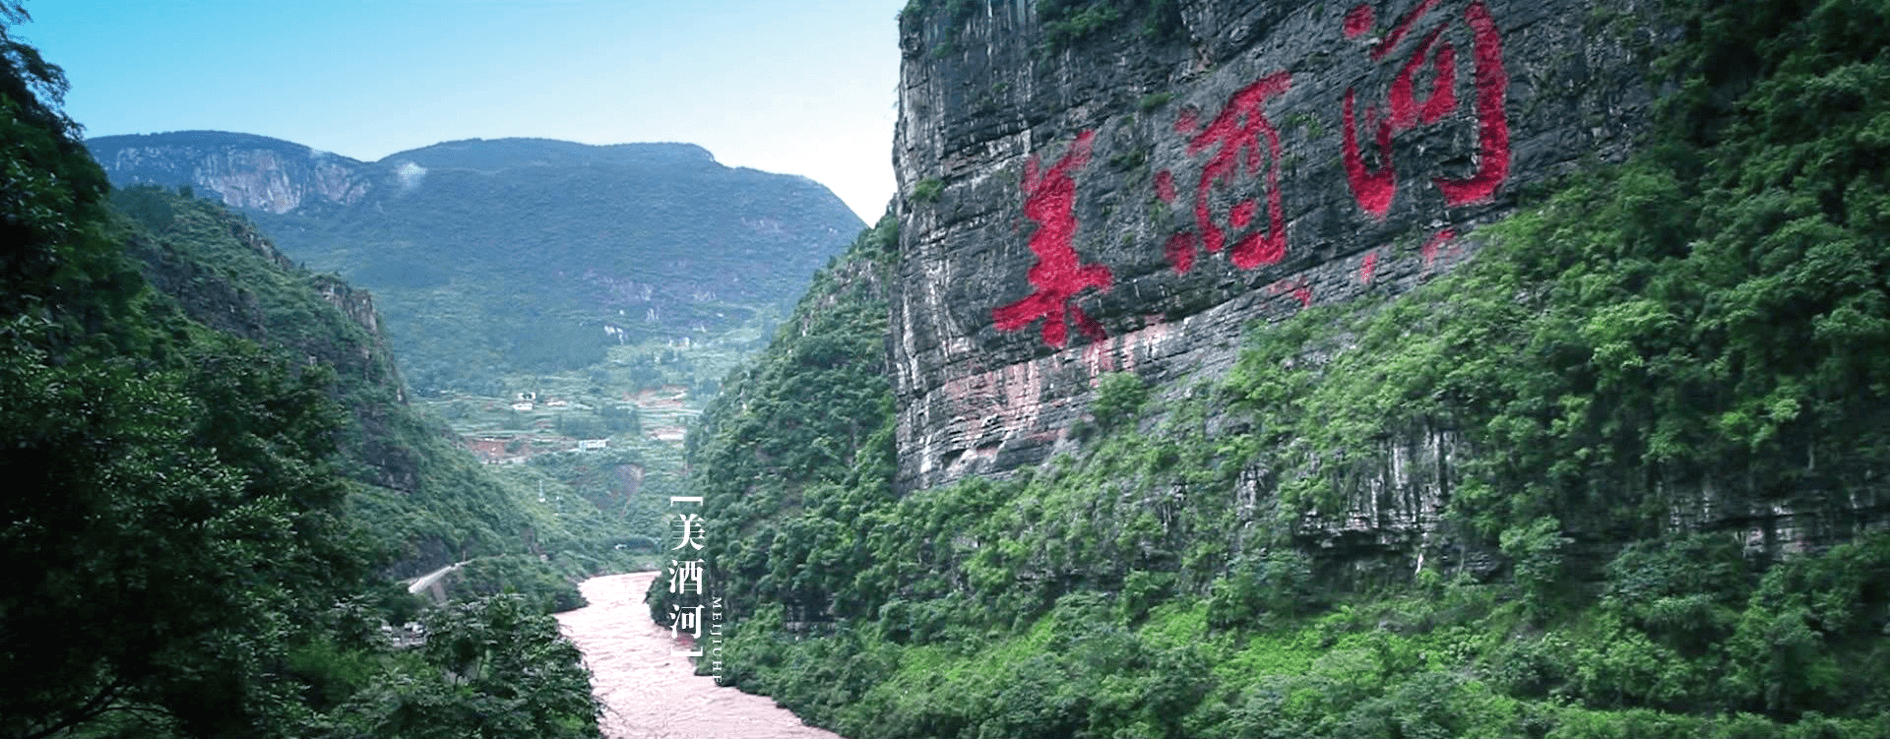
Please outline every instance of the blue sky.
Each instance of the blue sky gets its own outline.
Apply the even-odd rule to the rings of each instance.
[[[263,134],[366,161],[447,140],[527,136],[601,144],[678,140],[703,145],[724,164],[808,176],[830,187],[869,223],[878,217],[894,190],[890,161],[899,57],[895,17],[904,0],[101,0],[27,0],[33,21],[11,31],[65,69],[71,85],[64,108],[91,136],[201,129]]]

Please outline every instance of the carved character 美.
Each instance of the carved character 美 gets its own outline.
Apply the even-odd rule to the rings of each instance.
[[[1110,269],[1098,264],[1082,264],[1072,244],[1076,229],[1074,171],[1083,167],[1089,157],[1094,132],[1084,131],[1057,162],[1044,171],[1035,155],[1027,162],[1022,183],[1025,216],[1039,225],[1029,239],[1030,250],[1038,257],[1026,277],[1035,290],[1025,298],[992,310],[995,326],[1002,331],[1015,331],[1042,317],[1042,337],[1049,346],[1060,348],[1067,343],[1066,315],[1093,342],[1107,338],[1103,326],[1074,304],[1075,295],[1088,287],[1107,291],[1114,281]]]

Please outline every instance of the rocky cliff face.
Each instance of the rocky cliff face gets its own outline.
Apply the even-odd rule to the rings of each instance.
[[[168,134],[112,136],[88,140],[88,147],[118,185],[154,184],[173,188],[184,184],[216,195],[227,206],[281,214],[312,203],[353,204],[375,188],[376,171],[370,164],[277,139],[236,133],[199,131]]]
[[[1166,385],[1214,375],[1232,363],[1247,323],[1281,318],[1310,305],[1405,291],[1475,252],[1477,228],[1511,211],[1517,191],[1589,159],[1615,159],[1626,153],[1654,95],[1640,74],[1662,32],[1636,3],[1401,0],[1347,4],[1195,0],[1170,10],[1127,10],[1086,36],[1071,18],[1045,18],[1040,3],[1010,0],[967,15],[940,8],[908,16],[903,29],[904,66],[895,156],[901,191],[903,260],[892,316],[902,486],[913,489],[1037,463],[1067,441],[1100,373],[1129,370]]]
[[[396,400],[403,403],[407,401],[404,387],[391,360],[391,355],[371,293],[355,287],[334,275],[315,275],[313,279],[314,287],[324,300],[340,311],[364,330],[369,341],[355,348],[354,352],[360,360],[359,366],[364,378],[384,385],[392,391]]]
[[[1620,160],[1649,120],[1656,89],[1646,70],[1658,47],[1679,37],[1646,3],[1512,2],[1508,0],[1389,0],[1346,4],[1187,0],[1177,3],[1011,1],[909,12],[901,29],[905,59],[895,157],[901,185],[902,261],[893,297],[892,348],[901,489],[920,489],[972,475],[1004,475],[1077,445],[1070,435],[1104,373],[1129,370],[1175,394],[1225,371],[1238,355],[1243,332],[1315,305],[1402,293],[1461,263],[1479,249],[1478,229],[1513,212],[1520,191],[1588,162]],[[1387,440],[1344,476],[1350,505],[1302,520],[1301,540],[1355,561],[1449,555],[1482,572],[1498,566],[1488,553],[1462,550],[1439,525],[1464,449],[1455,430],[1432,427]],[[1665,483],[1669,522],[1680,528],[1740,528],[1752,548],[1774,554],[1838,541],[1890,515],[1890,500],[1873,484],[1836,496],[1806,492],[1785,498],[1673,479]],[[1255,469],[1236,492],[1247,501],[1271,494],[1275,482]]]

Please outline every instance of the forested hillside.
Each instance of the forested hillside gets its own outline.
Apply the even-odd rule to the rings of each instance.
[[[1397,297],[1365,297],[1252,324],[1239,362],[1224,374],[1159,385],[1127,372],[1101,375],[1082,420],[1044,465],[895,494],[894,426],[885,315],[897,223],[885,220],[824,274],[764,355],[706,413],[690,459],[715,531],[740,533],[705,554],[736,619],[720,668],[737,684],[849,736],[1530,737],[1876,737],[1890,734],[1890,545],[1882,487],[1890,381],[1890,184],[1884,180],[1890,116],[1890,8],[1852,0],[1670,4],[1664,11],[1684,36],[1660,55],[1666,96],[1626,163],[1594,163],[1526,192],[1518,214],[1477,231],[1483,247],[1470,262]],[[1400,439],[1446,439],[1452,447],[1425,529],[1440,538],[1405,547],[1351,507],[1370,470],[1419,458]],[[1055,3],[1058,23],[1106,25],[1139,3]],[[1794,513],[1776,537],[1749,538],[1742,506]],[[936,4],[913,2],[908,14],[956,12]]]
[[[533,545],[574,561],[612,546],[597,518],[560,519],[525,505],[525,481],[495,479],[405,408],[366,297],[336,279],[292,268],[249,225],[212,204],[154,189],[113,194],[58,105],[66,84],[58,69],[8,33],[27,16],[17,3],[0,3],[0,368],[0,463],[11,492],[0,501],[0,556],[8,565],[0,595],[0,737],[596,736],[595,708],[584,667],[542,607],[517,594],[478,598],[427,610],[384,577],[442,558],[525,552]],[[425,643],[397,648],[381,629],[413,619],[423,624]]]
[[[406,577],[471,557],[528,551],[587,561],[592,569],[614,555],[618,543],[658,534],[658,515],[642,509],[613,511],[610,517],[593,505],[576,503],[558,512],[534,503],[545,465],[503,469],[481,466],[444,427],[424,421],[407,406],[404,391],[381,337],[372,298],[332,275],[312,274],[287,260],[253,225],[210,200],[187,198],[147,185],[113,192],[110,202],[136,222],[127,237],[129,250],[156,291],[175,300],[183,313],[199,323],[323,363],[336,371],[333,396],[346,411],[337,469],[357,484],[349,500],[353,518],[369,530],[372,539],[393,547],[388,573]]]

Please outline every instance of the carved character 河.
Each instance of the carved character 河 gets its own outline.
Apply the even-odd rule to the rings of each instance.
[[[1387,89],[1385,107],[1370,103],[1360,111],[1355,88],[1347,88],[1342,103],[1342,159],[1349,183],[1360,208],[1380,220],[1387,215],[1397,190],[1391,139],[1409,129],[1438,122],[1460,107],[1457,91],[1457,48],[1445,35],[1452,22],[1445,19],[1408,46],[1410,54]],[[1510,147],[1506,106],[1508,77],[1503,65],[1500,34],[1486,4],[1478,0],[1469,4],[1462,14],[1473,49],[1474,111],[1479,131],[1474,171],[1464,178],[1437,177],[1432,180],[1451,207],[1489,199],[1508,174]],[[1417,23],[1439,0],[1423,0],[1381,39],[1374,39],[1370,57],[1378,62],[1400,48]],[[1362,3],[1347,14],[1343,28],[1348,39],[1367,33],[1374,23],[1371,6]],[[1422,100],[1418,95],[1418,76],[1428,70],[1430,82]],[[1360,137],[1369,137],[1376,163],[1367,163]]]

